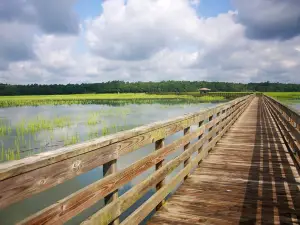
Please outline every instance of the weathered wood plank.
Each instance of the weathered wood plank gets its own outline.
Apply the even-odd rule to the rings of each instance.
[[[286,139],[286,141],[290,147],[291,151],[292,150],[294,158],[297,163],[299,168],[300,168],[300,144],[299,146],[300,140],[300,135],[298,131],[298,130],[289,123],[290,122],[286,120],[274,106],[271,102],[267,100],[267,107],[269,107],[272,115],[273,115],[273,117],[277,119],[278,126],[279,126],[281,131]]]
[[[129,216],[121,223],[122,225],[137,224],[141,222],[155,207],[155,206],[159,201],[167,196],[184,178],[191,170],[193,168],[208,154],[209,149],[211,149],[231,126],[242,112],[242,110],[239,110],[237,115],[231,119],[231,120],[224,130],[223,130],[205,146],[199,154],[190,162],[166,185],[157,192],[140,207]]]
[[[155,142],[155,150],[158,150],[164,147],[164,139],[162,139]],[[156,186],[156,191],[157,191],[161,188],[162,188],[165,183],[165,179],[163,179],[157,183]],[[161,161],[156,164],[156,171],[160,169],[163,165],[164,160]],[[163,201],[159,203],[156,207],[157,211],[164,203],[164,199]]]
[[[297,124],[300,124],[300,116],[298,112],[297,112],[293,109],[284,104],[269,96],[264,95],[264,97],[269,99],[270,100],[276,105],[277,105],[277,107],[289,117]]]
[[[163,121],[156,122],[126,131],[114,134],[99,138],[86,142],[66,147],[53,151],[46,152],[42,153],[20,160],[7,162],[0,164],[0,180],[2,180],[33,170],[64,160],[70,158],[87,153],[87,152],[96,150],[103,147],[143,134],[177,123],[181,123],[186,120],[200,120],[208,115],[214,114],[220,111],[229,108],[234,105],[244,101],[249,97],[247,96],[219,105],[218,107],[201,112],[187,114],[183,116],[178,117]],[[188,126],[193,124],[187,124],[183,129]]]
[[[188,163],[184,169],[179,172],[171,181],[157,192],[151,197],[140,207],[135,211],[127,218],[120,224],[124,225],[139,224],[155,207],[158,203],[159,202],[167,196],[170,192],[172,190],[179,184],[190,171],[192,168],[196,166],[201,159],[207,154],[205,150],[204,150],[199,153],[195,159]]]
[[[175,123],[157,130],[142,134],[132,138],[103,147],[93,151],[90,151],[78,156],[60,161],[54,163],[28,172],[16,176],[10,177],[0,182],[0,189],[2,190],[0,194],[0,209],[14,202],[19,201],[36,193],[38,193],[72,178],[104,164],[112,160],[116,159],[120,156],[132,150],[143,146],[150,143],[159,138],[173,134],[185,128],[185,127],[201,121],[205,116],[202,115],[198,116],[184,121]],[[213,123],[205,125],[210,127]],[[0,167],[3,166],[1,163]]]
[[[231,224],[300,224],[300,200],[299,170],[295,166],[275,123],[266,105],[256,98],[225,136],[228,143],[224,144],[222,139],[199,166],[179,188],[160,210],[150,219],[149,224]],[[235,141],[235,144],[229,143]]]
[[[164,157],[179,148],[182,147],[192,139],[197,137],[203,133],[205,129],[205,125],[196,131],[185,136],[169,145],[162,148],[156,151],[142,159],[138,161],[122,171],[111,175],[110,176],[92,184],[53,205],[29,218],[19,224],[38,224],[42,221],[47,221],[48,224],[53,223],[56,221],[66,221],[83,210],[83,209],[95,204],[95,202],[99,200],[116,189],[120,187],[128,182],[133,178],[159,162],[164,159]],[[85,196],[85,201],[78,201],[83,196]]]
[[[212,130],[205,136],[198,140],[198,142],[194,144],[189,148],[182,154],[161,168],[148,178],[141,183],[137,185],[123,195],[115,202],[102,209],[95,214],[82,224],[106,224],[110,222],[115,218],[121,215],[121,213],[128,209],[132,204],[140,198],[154,185],[162,179],[168,174],[172,171],[189,157],[203,145],[213,134],[215,130]],[[246,106],[244,106],[241,108],[236,110],[228,119],[231,123],[230,126],[234,122],[233,117],[237,118],[241,112]],[[222,133],[217,137],[215,142],[211,142],[207,147],[208,148],[215,144],[224,133],[228,129],[225,129],[223,133]],[[223,121],[214,129],[219,129],[228,121]],[[204,150],[201,154],[208,151]]]
[[[195,120],[196,117],[203,118],[210,114],[214,113],[218,109],[209,109],[199,113],[192,113],[165,121],[161,121],[153,123],[130,130],[110,135],[86,142],[66,147],[53,151],[46,152],[35,155],[21,160],[15,161],[7,162],[0,164],[0,181],[10,177],[14,176],[57,162],[80,155],[84,154],[90,151],[93,151],[102,147],[143,134],[171,125],[177,123],[181,123],[186,120]],[[232,107],[230,106],[237,103],[233,101],[218,107],[219,109]],[[187,124],[186,127],[191,125],[193,124]],[[246,98],[244,98],[239,101],[242,101]],[[180,128],[184,129],[185,127]]]
[[[0,189],[2,190],[0,194],[0,208],[2,208],[35,194],[57,185],[63,182],[117,158],[120,156],[137,149],[145,145],[175,133],[187,127],[197,123],[216,111],[229,107],[233,105],[238,105],[244,103],[244,98],[235,102],[230,102],[229,104],[218,107],[218,109],[210,109],[201,113],[196,113],[159,123],[155,123],[128,131],[112,135],[88,142],[60,149],[56,151],[42,153],[38,155],[17,161],[0,164]],[[217,120],[205,125],[207,127],[211,127],[221,119],[217,117]]]
[[[117,172],[117,160],[113,160],[103,165],[103,177],[106,177],[113,174]],[[106,196],[105,196],[104,200],[105,204],[106,205],[112,202],[117,200],[118,196],[118,188],[111,193]],[[110,225],[118,225],[119,223],[119,218],[116,218],[115,220],[110,223]]]
[[[190,127],[188,127],[184,129],[184,135],[188,135],[190,132]],[[190,162],[190,158],[191,157],[187,158],[184,162],[184,167]],[[184,151],[185,151],[189,148],[190,144],[190,142],[189,142],[185,145],[184,146]],[[183,179],[187,179],[188,175],[187,176]],[[200,135],[202,134],[198,135],[198,138]],[[210,127],[209,129],[211,129]]]
[[[142,182],[138,184],[123,195],[115,202],[106,207],[102,209],[87,220],[83,223],[84,225],[91,224],[107,224],[115,218],[119,216],[135,202],[139,199],[153,186],[167,175],[171,173],[176,168],[189,157],[190,157],[192,153],[196,151],[207,139],[203,138],[196,143],[192,145],[192,147],[187,150],[182,154],[169,162],[163,166],[157,171]],[[161,188],[160,189],[164,188],[164,186]]]
[[[277,118],[277,121],[281,127],[281,132],[282,130],[290,145],[291,144],[293,145],[290,147],[297,149],[298,152],[300,148],[297,144],[297,143],[300,139],[300,134],[298,130],[283,116],[282,115],[274,105],[268,99],[266,103],[267,104],[267,108],[270,109],[271,113],[274,117],[275,118]]]
[[[86,208],[91,206],[99,200],[122,186],[140,174],[164,159],[167,155],[179,148],[182,147],[192,139],[197,137],[205,131],[203,126],[192,133],[183,137],[180,139],[152,153],[123,170],[108,176],[92,184],[61,200],[49,207],[30,217],[24,221],[19,224],[39,224],[43,221],[47,220],[47,223],[55,223],[55,221],[66,221]],[[84,202],[82,199],[84,196]]]
[[[65,181],[99,166],[104,165],[104,172],[106,176],[102,179],[78,191],[24,220],[19,224],[48,224],[63,223],[105,197],[106,209],[116,204],[121,207],[113,212],[118,216],[112,216],[108,210],[105,221],[109,223],[115,220],[126,209],[137,200],[130,191],[117,199],[117,189],[152,166],[159,165],[159,169],[157,174],[166,176],[184,157],[185,165],[190,165],[189,158],[193,152],[198,151],[202,158],[207,155],[208,151],[215,145],[244,110],[251,101],[252,96],[247,96],[199,113],[194,113],[166,121],[151,124],[127,131],[57,150],[40,154],[21,160],[0,164],[0,208],[2,208],[61,183]],[[155,142],[184,129],[185,129],[185,136],[169,145],[163,147],[131,165],[122,171],[116,172],[115,161],[120,156],[136,150],[148,144]],[[180,147],[184,147],[185,152],[165,167],[160,164],[166,156]],[[190,126],[199,123],[203,126],[191,133],[187,132]],[[140,185],[139,196],[151,187]],[[189,142],[196,138],[200,139],[190,147]],[[209,122],[203,125],[203,120],[210,118]],[[153,177],[149,177],[148,184],[153,182]],[[165,186],[159,185],[159,193]],[[132,199],[125,199],[131,194]]]
[[[296,140],[300,140],[300,133],[297,129],[288,119],[283,116],[275,105],[275,104],[271,102],[271,101],[267,99],[267,100],[272,108],[276,112],[276,116],[280,116],[281,118],[281,119],[290,131],[293,134],[296,139]]]

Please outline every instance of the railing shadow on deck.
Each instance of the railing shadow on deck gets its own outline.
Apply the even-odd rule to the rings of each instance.
[[[300,223],[300,207],[299,190],[297,185],[299,185],[295,179],[295,173],[299,174],[299,168],[290,151],[279,131],[280,127],[276,123],[276,119],[271,114],[270,109],[267,105],[265,97],[260,97],[258,107],[256,130],[253,153],[244,200],[242,211],[239,224],[287,224]]]

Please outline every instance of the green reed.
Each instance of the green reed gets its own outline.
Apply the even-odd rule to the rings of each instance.
[[[117,105],[124,105],[129,103],[138,104],[150,104],[154,102],[163,102],[171,104],[169,100],[173,100],[180,102],[184,102],[188,101],[196,103],[200,101],[202,102],[211,101],[217,101],[224,100],[219,96],[213,96],[213,98],[197,98],[198,94],[194,96],[193,94],[189,93],[174,94],[170,93],[164,94],[149,94],[141,93],[137,94],[131,93],[125,93],[123,94],[88,94],[54,95],[49,95],[21,96],[0,96],[0,107],[30,106],[49,105],[62,105],[85,104],[97,104],[99,103]]]
[[[87,122],[87,124],[91,126],[94,125],[101,123],[100,114],[100,112],[92,112],[91,114],[90,112]]]
[[[66,146],[78,143],[80,141],[79,134],[76,132],[77,133],[71,136],[68,136],[68,134],[66,138],[64,138],[64,146]]]
[[[23,119],[18,125],[17,123],[16,130],[17,134],[22,136],[23,135],[29,133],[33,134],[45,130],[52,130],[56,128],[59,128],[68,127],[71,125],[71,121],[69,117],[65,116],[61,117],[56,117],[52,119],[48,119],[41,116],[37,116],[37,117],[31,120],[27,120]]]

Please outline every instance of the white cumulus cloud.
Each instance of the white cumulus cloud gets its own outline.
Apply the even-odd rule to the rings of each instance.
[[[296,33],[288,38],[263,38],[248,36],[249,28],[258,18],[251,18],[251,10],[247,12],[247,1],[237,3],[237,11],[224,12],[214,17],[203,18],[198,15],[194,4],[199,6],[198,1],[182,0],[128,0],[126,4],[121,0],[111,0],[103,2],[103,12],[98,16],[77,24],[71,7],[74,1],[64,0],[60,10],[61,18],[72,16],[66,30],[62,32],[63,27],[55,27],[58,21],[33,23],[31,18],[38,18],[33,7],[36,1],[32,1],[27,10],[13,10],[10,14],[6,12],[5,19],[0,17],[0,24],[2,43],[0,43],[0,82],[17,83],[65,83],[100,82],[112,80],[142,81],[177,80],[198,80],[251,82],[262,81],[295,82],[300,83],[298,72],[300,68],[300,56],[299,52],[300,38]],[[275,9],[271,11],[272,18],[260,16],[261,24],[272,24],[274,14],[279,14],[278,19],[282,16],[277,4]],[[257,4],[263,4],[263,0],[256,0]],[[81,27],[77,33],[76,26]],[[298,12],[295,8],[293,15]]]

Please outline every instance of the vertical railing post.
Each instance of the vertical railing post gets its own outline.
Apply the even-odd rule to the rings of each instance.
[[[199,122],[198,125],[199,129],[203,124],[204,120],[203,120]],[[202,138],[205,131],[205,129],[202,134],[198,136],[198,140],[200,140]],[[198,153],[199,155],[202,150],[204,143],[202,145],[198,150]],[[199,166],[202,161],[201,159],[198,163]]]
[[[219,123],[220,125],[220,120],[219,119],[221,111],[220,110],[217,114],[216,119],[217,117],[219,121],[216,123],[215,127],[218,127]],[[216,135],[218,135],[220,130],[220,128],[218,128],[217,132],[216,130]]]
[[[230,117],[232,113],[232,106],[231,106],[226,109],[227,117],[227,121],[225,122],[225,126],[223,127],[226,127],[229,122],[228,119],[228,117]]]
[[[117,172],[117,160],[115,159],[103,165],[103,177],[105,177]],[[108,195],[104,198],[105,205],[106,205],[118,199],[118,189]],[[119,223],[119,218],[116,219],[109,224],[111,225],[118,225]]]
[[[234,119],[233,115],[235,111],[238,107],[238,103],[236,103],[232,106],[231,107],[230,116],[232,117],[230,121],[228,121],[228,125],[232,119]]]
[[[297,125],[295,121],[291,118],[290,124],[291,123],[293,127],[297,129]]]
[[[295,122],[296,126],[296,128],[300,133],[300,124],[298,124]],[[300,147],[300,140],[298,138],[297,142]]]
[[[208,120],[209,122],[212,121],[214,115],[211,115]],[[213,126],[211,126],[208,130],[209,133],[213,128]],[[210,139],[209,137],[208,143],[209,142],[213,139],[213,135]]]
[[[223,122],[227,119],[228,115],[227,114],[227,110],[223,109],[225,110],[222,110],[223,119],[222,120],[222,126],[221,130],[223,130],[225,126],[225,124]],[[226,114],[225,116],[223,115]]]
[[[288,121],[289,122],[291,123],[291,118],[287,113]]]
[[[236,110],[239,110],[240,105],[238,104],[240,103],[237,103],[233,105],[232,108],[231,115],[233,115]],[[237,118],[233,118],[231,119],[235,119]],[[235,117],[237,116],[236,114]],[[230,121],[229,120],[229,122],[230,122]]]
[[[190,133],[190,127],[188,127],[184,129],[184,135],[186,135]],[[186,166],[190,161],[190,156],[188,159],[184,161],[184,167],[186,167]],[[184,146],[184,151],[188,149],[190,145],[190,142],[189,142],[185,145]],[[188,175],[184,177],[184,179],[185,181],[188,177]]]
[[[158,150],[164,147],[164,137],[163,139],[157,140],[155,143],[155,150]],[[163,187],[165,182],[165,179],[164,179],[160,181],[156,184],[156,191],[157,191]],[[163,165],[163,161],[165,160],[162,160],[156,164],[156,170],[159,170]],[[162,206],[163,205],[165,200],[161,201],[156,207],[156,210],[159,210]]]

